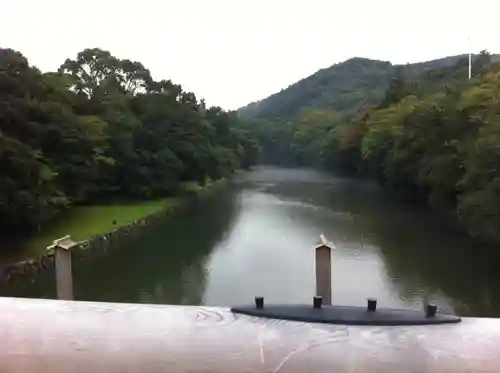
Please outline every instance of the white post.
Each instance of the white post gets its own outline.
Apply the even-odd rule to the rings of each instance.
[[[469,80],[471,80],[472,70],[472,55],[469,51]]]
[[[468,79],[471,80],[472,74],[472,47],[471,42],[470,35],[468,35],[468,41],[469,59],[469,64],[468,75]]]
[[[328,242],[323,234],[320,235],[321,244],[315,248],[315,256],[316,278],[316,295],[322,297],[322,303],[325,305],[331,305],[331,296],[332,292],[331,281],[331,248],[328,244]]]
[[[68,300],[73,300],[73,282],[72,277],[71,254],[71,249],[79,243],[72,241],[69,235],[53,241],[53,245],[47,247],[47,250],[54,250],[55,254],[54,263],[55,265],[56,277],[57,299]]]

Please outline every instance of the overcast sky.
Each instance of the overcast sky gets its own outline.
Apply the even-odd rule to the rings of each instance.
[[[80,50],[90,47],[99,47],[108,50],[117,57],[138,60],[151,70],[153,77],[171,79],[210,104],[232,109],[269,95],[320,69],[354,56],[360,56],[400,63],[422,61],[466,52],[468,48],[467,36],[470,32],[472,51],[487,50],[500,53],[500,0],[341,0],[166,0],[116,1],[96,0],[76,1],[40,0],[36,1],[4,0],[1,5],[2,18],[0,22],[0,47],[9,47],[20,51],[35,65],[43,71],[54,70],[68,57],[74,58]]]

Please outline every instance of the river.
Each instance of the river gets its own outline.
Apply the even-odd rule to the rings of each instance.
[[[224,306],[252,303],[254,295],[264,295],[268,303],[310,302],[315,291],[314,274],[314,248],[322,232],[335,246],[332,255],[332,301],[336,304],[364,305],[368,297],[376,297],[380,307],[396,307],[420,309],[430,300],[436,301],[442,310],[466,316],[500,317],[500,256],[440,222],[431,212],[398,202],[386,195],[381,188],[370,182],[332,176],[315,170],[258,167],[242,182],[204,201],[165,224],[163,228],[129,242],[117,250],[95,257],[75,252],[73,263],[75,298],[81,300],[176,304],[198,304]],[[49,272],[35,282],[29,281],[18,283],[3,291],[2,295],[40,297],[54,297],[54,274]]]

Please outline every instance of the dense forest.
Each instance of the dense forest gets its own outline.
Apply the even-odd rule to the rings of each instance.
[[[260,148],[251,132],[243,126],[236,113],[223,111],[220,107],[208,107],[192,93],[168,80],[155,81],[146,67],[139,62],[118,58],[101,49],[87,49],[79,53],[75,59],[67,59],[56,72],[43,73],[29,63],[22,54],[11,49],[0,49],[0,230],[11,232],[18,230],[38,229],[72,206],[109,198],[126,198],[147,199],[175,194],[182,181],[194,180],[202,184],[208,179],[217,179],[227,176],[240,167],[248,167],[255,161]]]
[[[306,91],[301,91],[296,88],[286,93],[286,97],[272,96],[270,101],[264,100],[261,104],[267,106],[266,111],[259,114],[249,112],[249,107],[243,108],[239,115],[254,119],[251,126],[262,145],[262,161],[267,163],[311,165],[354,175],[371,176],[383,184],[415,199],[426,201],[433,209],[462,224],[470,234],[500,242],[500,63],[495,63],[488,51],[474,57],[472,66],[473,78],[468,80],[468,56],[433,67],[402,66],[395,68],[382,95],[370,93],[362,100],[352,100],[352,107],[333,106],[323,103],[300,102],[301,97],[318,97],[325,90],[316,77],[305,80],[318,82],[315,86],[300,84]],[[296,96],[290,112],[286,111],[283,102],[289,102],[291,92]],[[378,62],[370,68],[381,69],[379,76],[386,74],[386,66]],[[364,92],[354,92],[352,97],[361,96]],[[362,69],[368,68],[365,60]]]
[[[320,70],[313,74],[262,100],[250,103],[238,110],[240,117],[248,119],[293,119],[303,108],[327,108],[335,111],[340,120],[349,120],[367,105],[377,104],[383,99],[392,77],[398,74],[410,79],[415,78],[433,71],[437,74],[434,78],[443,79],[457,64],[468,65],[468,55],[457,55],[425,62],[402,65],[394,65],[389,62],[356,57]],[[491,61],[500,61],[500,55],[490,55]],[[481,56],[474,56],[475,60]]]
[[[262,101],[250,104],[238,112],[227,112],[219,107],[208,107],[192,93],[168,80],[155,81],[146,67],[135,61],[118,58],[101,49],[85,49],[73,59],[67,59],[56,72],[43,73],[29,63],[20,52],[0,48],[0,231],[38,229],[75,205],[111,199],[147,199],[175,195],[184,181],[204,182],[228,176],[239,168],[247,168],[256,162],[322,167],[335,172],[374,177],[381,183],[427,203],[437,211],[460,222],[471,234],[500,241],[500,65],[486,50],[473,58],[473,79],[468,81],[468,56],[457,56],[420,64],[396,66],[386,62],[355,58],[321,71]]]
[[[381,100],[387,87],[394,68],[389,62],[378,61],[361,58],[354,58],[320,71],[263,100],[247,105],[238,111],[243,118],[254,119],[263,119],[279,117],[285,119],[290,119],[297,115],[302,108],[319,108],[326,107],[343,115],[353,115],[367,103]]]

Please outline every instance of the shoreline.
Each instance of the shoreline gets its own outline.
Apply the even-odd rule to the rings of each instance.
[[[211,181],[208,185],[202,186],[191,184],[191,188],[187,188],[179,195],[174,197],[160,209],[132,221],[125,222],[113,228],[87,237],[78,241],[78,245],[73,250],[97,251],[106,252],[111,249],[116,248],[122,241],[134,238],[147,232],[147,231],[162,223],[188,208],[198,201],[208,197],[223,187],[228,186],[232,179],[223,178],[215,181]],[[20,278],[35,276],[54,265],[54,251],[43,251],[46,247],[31,253],[27,253],[25,260],[0,263],[0,284],[5,284]],[[54,240],[61,237],[53,237]],[[162,201],[166,202],[167,198]]]

